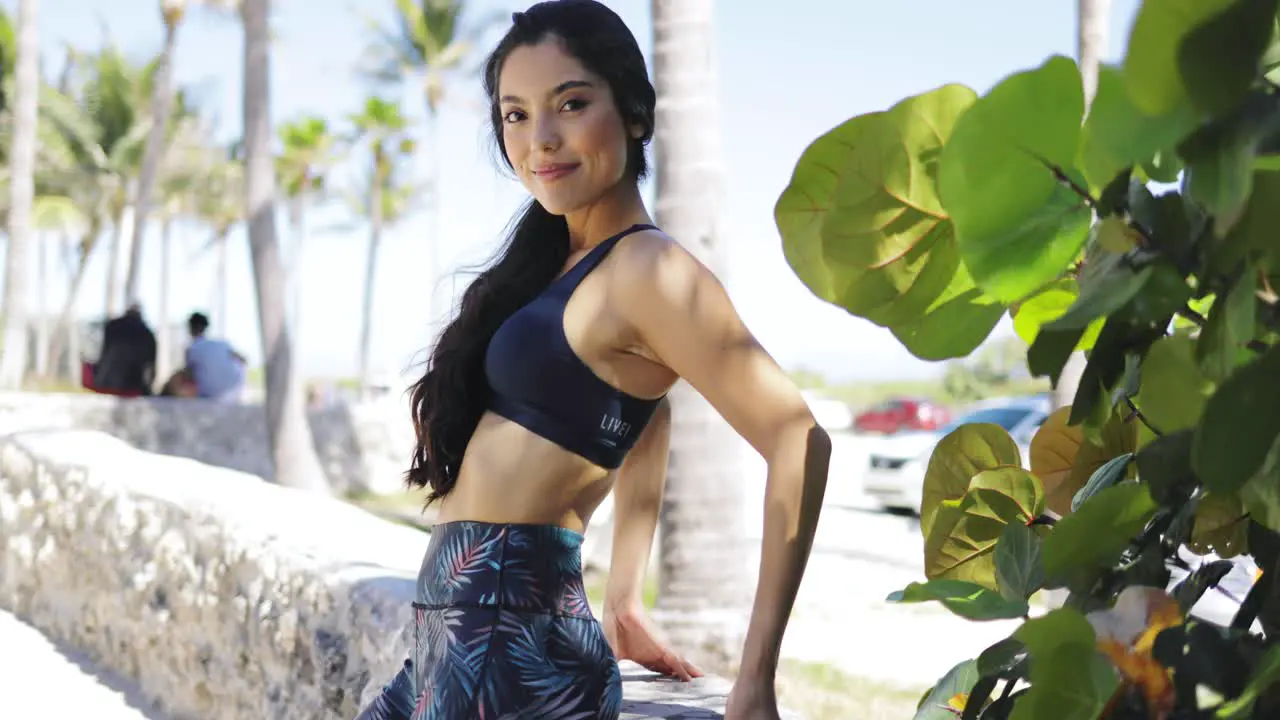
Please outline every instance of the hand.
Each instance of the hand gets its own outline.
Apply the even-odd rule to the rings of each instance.
[[[678,656],[667,644],[659,631],[639,608],[625,608],[617,610],[605,609],[602,623],[605,635],[617,659],[633,661],[649,670],[687,682],[704,674],[696,666]]]
[[[739,674],[729,695],[724,720],[780,720],[773,680],[762,681]]]

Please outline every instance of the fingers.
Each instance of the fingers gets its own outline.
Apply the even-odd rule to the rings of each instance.
[[[690,676],[695,678],[704,676],[704,673],[692,663],[688,661],[681,661],[684,663],[686,671]]]
[[[680,657],[670,650],[666,650],[661,659],[661,663],[667,667],[663,672],[668,675],[673,676],[679,679],[683,682],[688,682],[695,678],[702,677],[703,672],[692,663]]]

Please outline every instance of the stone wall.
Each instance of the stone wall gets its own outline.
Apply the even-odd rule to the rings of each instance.
[[[198,460],[216,466],[237,470],[271,480],[274,474],[267,436],[264,408],[258,404],[228,405],[201,400],[168,398],[121,398],[92,394],[44,394],[0,392],[0,423],[4,416],[16,416],[24,427],[93,429],[110,434],[139,449]],[[309,411],[313,440],[322,464],[335,492],[360,491],[392,492],[401,488],[414,440],[407,405],[394,396],[361,404],[335,406]]]
[[[16,427],[41,418],[9,416],[0,433],[0,604],[54,638],[86,652],[107,668],[137,682],[143,695],[174,719],[227,720],[245,718],[350,719],[397,670],[409,646],[410,601],[424,544],[421,532],[386,522],[346,503],[272,485],[252,475],[213,467],[193,460],[140,451],[114,437],[90,430],[27,430]],[[625,666],[625,718],[718,718],[727,684],[715,678],[688,685],[659,680],[633,666]]]

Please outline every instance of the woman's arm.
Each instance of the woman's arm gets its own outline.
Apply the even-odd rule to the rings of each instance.
[[[619,470],[614,491],[614,537],[605,596],[602,622],[606,636],[619,659],[631,659],[652,670],[687,681],[702,674],[698,668],[682,658],[668,646],[646,616],[643,601],[643,588],[662,500],[668,457],[671,413],[669,404],[664,398]]]
[[[614,491],[613,540],[609,573],[605,593],[606,612],[632,611],[643,607],[643,586],[662,500],[669,446],[671,412],[669,402],[664,399],[619,469]]]
[[[762,555],[756,596],[743,654],[739,677],[772,687],[782,638],[813,541],[825,490],[831,441],[817,423],[798,389],[746,329],[717,278],[682,247],[655,234],[635,235],[618,248],[625,254],[620,263],[625,269],[612,289],[644,347],[699,391],[768,462]]]

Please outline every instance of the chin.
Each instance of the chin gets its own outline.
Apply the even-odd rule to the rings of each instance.
[[[568,197],[560,196],[558,197],[534,196],[546,211],[554,215],[560,216],[564,216],[575,212],[591,205],[596,198],[590,201],[584,201],[579,197]]]

